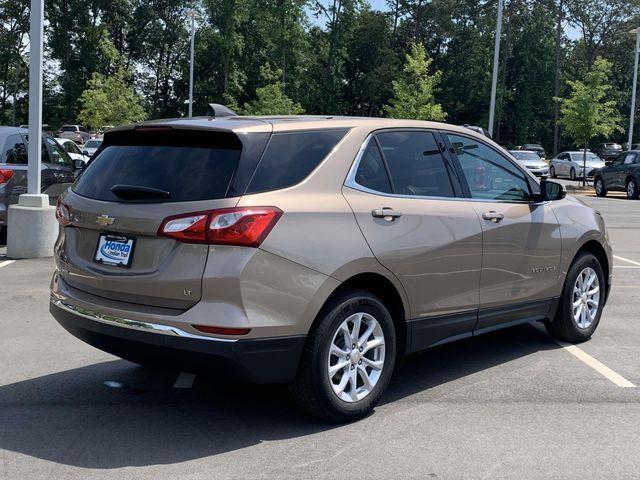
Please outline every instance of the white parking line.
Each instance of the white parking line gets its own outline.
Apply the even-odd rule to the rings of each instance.
[[[8,260],[0,262],[0,268],[7,266],[15,262],[15,260]]]
[[[189,373],[181,372],[174,383],[173,388],[192,388],[196,375]]]
[[[616,255],[612,256],[616,259],[624,261],[632,264],[638,266],[640,266],[640,262],[637,262],[633,260],[628,259]]]
[[[640,269],[640,266],[628,265],[614,265],[613,268],[617,268],[632,269]]]

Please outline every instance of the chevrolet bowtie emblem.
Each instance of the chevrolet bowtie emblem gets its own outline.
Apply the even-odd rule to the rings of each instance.
[[[107,215],[98,215],[96,219],[96,223],[103,226],[111,225],[114,223],[115,219],[116,218],[110,217]]]

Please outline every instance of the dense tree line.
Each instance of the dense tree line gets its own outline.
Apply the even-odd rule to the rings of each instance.
[[[419,94],[435,100],[440,117],[451,123],[487,126],[497,0],[388,0],[385,11],[374,11],[366,0],[55,0],[46,0],[46,64],[44,121],[54,127],[77,120],[96,86],[106,84],[111,91],[122,91],[136,106],[136,119],[185,116],[188,100],[190,13],[196,11],[194,114],[204,114],[208,102],[225,103],[247,113],[302,112],[313,114],[384,116],[398,110],[397,94],[409,95],[415,63],[429,74]],[[496,117],[495,139],[506,145],[540,141],[549,151],[553,147],[558,107],[553,98],[567,96],[571,81],[584,79],[599,56],[611,61],[609,99],[614,101],[624,123],[629,117],[634,41],[628,30],[640,24],[640,0],[506,0],[505,5]],[[27,123],[29,0],[0,0],[0,124]],[[558,147],[573,146],[561,127]],[[416,52],[426,52],[424,60],[416,59]],[[413,68],[407,55],[413,53]]]

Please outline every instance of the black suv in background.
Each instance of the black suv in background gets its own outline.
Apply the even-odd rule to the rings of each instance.
[[[0,127],[0,229],[6,227],[8,205],[18,203],[18,196],[27,192],[27,170],[28,166],[27,155],[28,130],[15,127]],[[74,180],[78,170],[66,151],[50,135],[44,135],[42,149],[42,168],[41,172],[42,192],[49,195],[53,204],[57,198]]]
[[[608,142],[599,145],[598,149],[596,150],[596,154],[605,161],[609,161],[614,159],[618,157],[622,152],[622,147],[620,144],[612,142]]]

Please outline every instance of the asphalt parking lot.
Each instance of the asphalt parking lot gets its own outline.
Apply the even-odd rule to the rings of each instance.
[[[397,373],[382,403],[369,418],[346,426],[326,425],[298,413],[285,386],[233,385],[211,377],[147,370],[94,349],[66,333],[48,314],[48,285],[53,266],[52,259],[9,261],[0,254],[0,479],[171,479],[293,478],[424,479],[428,478],[581,479],[640,478],[640,386],[640,362],[640,325],[637,306],[640,299],[640,203],[617,195],[601,199],[588,194],[580,197],[604,213],[615,255],[614,288],[595,337],[577,349],[561,347],[535,326],[525,325],[432,349],[410,357]]]

